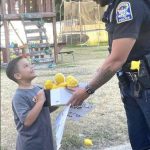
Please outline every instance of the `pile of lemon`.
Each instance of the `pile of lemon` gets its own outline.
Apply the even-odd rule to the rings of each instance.
[[[54,81],[50,80],[46,80],[44,84],[45,89],[49,90],[54,89],[60,88],[63,87],[77,87],[78,85],[78,81],[74,76],[70,75],[66,77],[65,78],[64,74],[60,73],[57,73],[54,77]]]

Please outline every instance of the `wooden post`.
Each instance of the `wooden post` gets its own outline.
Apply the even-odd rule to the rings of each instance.
[[[4,56],[3,60],[5,60],[2,62],[7,63],[8,63],[10,59],[9,48],[10,41],[9,40],[9,28],[8,23],[5,19],[3,22],[4,24],[5,38],[6,51],[5,49],[3,52],[3,58]],[[5,14],[6,14],[6,10],[5,3],[6,5],[6,0],[2,0],[1,5],[2,5],[1,9],[2,7],[2,13]]]
[[[8,63],[10,59],[9,47],[10,43],[9,38],[9,26],[7,21],[5,20],[4,19],[4,23],[5,37],[5,41],[6,49],[3,54],[4,58],[4,63]]]
[[[11,7],[10,0],[7,1],[8,9],[7,7],[8,11],[8,14],[11,14]]]
[[[46,12],[46,0],[42,0],[43,10],[43,12]]]
[[[51,7],[52,9],[52,5],[50,1],[50,0],[46,0],[46,12],[51,12],[52,11]]]
[[[53,25],[53,31],[54,45],[54,51],[55,63],[57,63],[58,59],[57,45],[57,37],[56,24],[56,15],[55,18],[54,16],[52,20],[54,21],[52,21]],[[55,0],[52,0],[52,9],[54,13],[56,13],[55,8]]]
[[[62,13],[61,15],[62,8],[64,1],[62,0],[62,2],[60,6],[60,17],[59,15],[60,21],[60,33],[62,36],[62,27],[61,29],[62,23],[62,18],[61,20]]]
[[[2,14],[2,4],[1,0],[0,1],[0,14]],[[0,21],[1,21],[1,20],[0,19]]]
[[[26,0],[26,6],[25,4],[26,8],[26,12],[29,13],[34,12],[38,12],[40,8],[40,12],[41,12],[42,4],[41,5],[41,0]]]
[[[6,54],[6,48],[0,47],[0,49],[2,52],[3,63],[7,63]]]
[[[15,7],[16,1],[14,0],[8,0],[10,1],[11,13],[11,14],[15,14],[16,12]]]
[[[19,0],[19,13],[24,13],[25,11],[25,0]]]
[[[98,23],[99,27],[98,34],[98,42],[99,40],[98,46],[100,46],[100,6],[97,4],[96,3],[98,10],[98,16],[99,22]]]
[[[31,12],[30,9],[30,0],[26,0],[25,6],[26,8],[26,13],[30,13]]]
[[[5,3],[6,5],[6,0],[2,0],[1,2],[1,6],[2,14],[6,14],[6,8]]]
[[[32,12],[38,12],[37,0],[32,0]]]
[[[72,1],[71,4],[71,46],[73,43],[72,35],[73,36],[72,32],[73,28],[72,30],[73,22],[73,14],[72,10],[73,12],[72,5]]]
[[[81,18],[82,20],[81,15],[81,2],[80,1],[78,2],[79,6],[79,17],[80,29],[80,43],[81,45],[81,41],[82,29],[82,22]]]
[[[39,12],[43,12],[43,0],[41,4],[41,0],[37,0],[37,3]]]

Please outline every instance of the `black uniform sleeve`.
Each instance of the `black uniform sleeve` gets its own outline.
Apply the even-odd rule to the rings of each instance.
[[[145,14],[143,0],[121,0],[121,1],[117,6],[114,11],[115,15],[114,14],[115,19],[115,23],[116,21],[114,28],[113,41],[114,39],[125,38],[132,38],[136,39],[138,38],[141,27],[144,20],[144,12]]]

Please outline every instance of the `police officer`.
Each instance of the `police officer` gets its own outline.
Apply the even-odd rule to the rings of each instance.
[[[150,149],[150,79],[149,81],[150,75],[146,78],[141,79],[147,81],[148,86],[143,86],[139,81],[138,77],[139,71],[141,67],[141,62],[143,62],[144,58],[150,54],[150,0],[94,0],[102,6],[108,5],[108,8],[104,15],[103,21],[105,21],[109,37],[109,46],[110,54],[105,60],[105,61],[91,81],[89,81],[88,85],[84,88],[80,88],[75,91],[69,103],[73,105],[79,105],[99,88],[113,77],[117,73],[119,80],[120,89],[124,106],[126,112],[130,143],[133,149],[134,150],[146,150]],[[132,73],[131,67],[129,67],[133,61],[140,61],[139,66]],[[147,67],[147,72],[150,71],[150,66],[146,65]],[[150,62],[150,57],[148,57],[148,62]],[[142,73],[146,73],[145,69]]]

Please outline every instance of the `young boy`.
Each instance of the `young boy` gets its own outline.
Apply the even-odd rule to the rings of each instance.
[[[22,57],[18,57],[10,61],[6,70],[6,75],[7,73],[8,78],[14,81],[18,84],[18,88],[12,100],[12,107],[14,114],[14,118],[18,133],[17,141],[16,146],[16,150],[53,150],[53,141],[51,136],[52,134],[50,119],[50,116],[49,107],[44,107],[45,100],[46,100],[44,92],[40,87],[31,84],[32,80],[36,77],[33,67],[28,61],[28,60]]]

